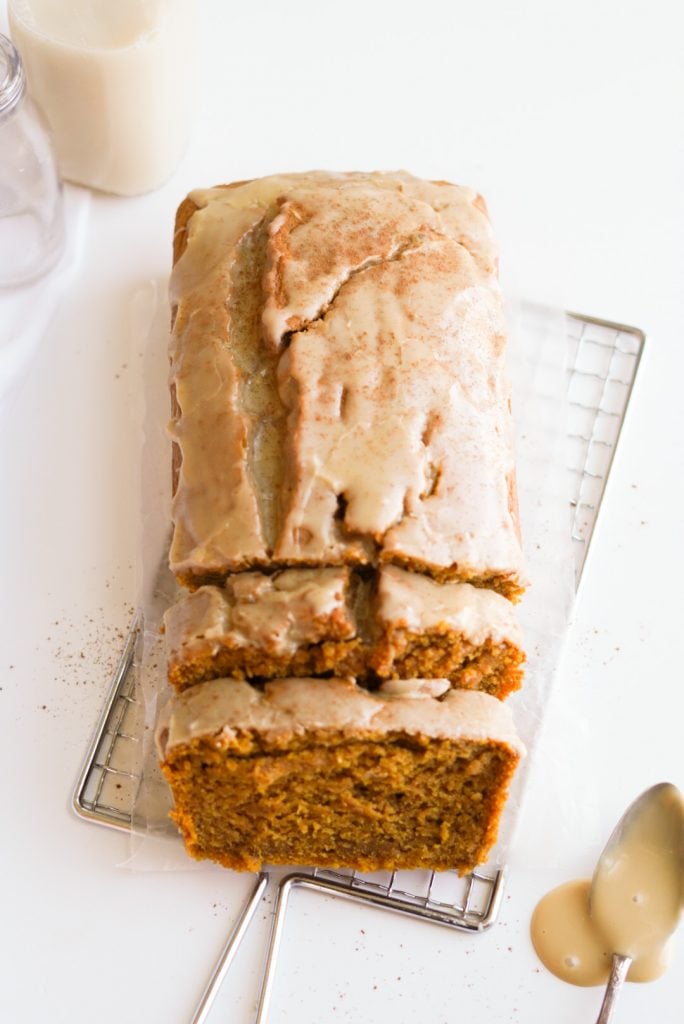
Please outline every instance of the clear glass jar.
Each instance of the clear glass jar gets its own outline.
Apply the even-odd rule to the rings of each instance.
[[[64,248],[64,222],[61,186],[49,133],[41,115],[26,93],[24,70],[19,55],[9,39],[0,33],[0,289],[31,283],[56,264]]]

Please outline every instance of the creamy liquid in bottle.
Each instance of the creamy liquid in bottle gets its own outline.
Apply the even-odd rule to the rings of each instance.
[[[193,0],[69,0],[9,0],[10,31],[24,63],[30,92],[50,123],[62,176],[75,182],[124,195],[140,194],[158,186],[171,176],[187,143],[191,111],[190,78]]]
[[[682,874],[684,831],[684,801],[676,787],[664,783],[638,813],[631,817],[615,843],[611,842],[599,861],[593,883],[589,880],[569,882],[551,891],[537,905],[531,921],[531,938],[536,951],[543,964],[560,979],[581,986],[605,984],[609,977],[613,952],[633,958],[626,980],[642,982],[654,980],[663,974],[669,963],[669,938],[676,927],[684,900],[684,878]]]

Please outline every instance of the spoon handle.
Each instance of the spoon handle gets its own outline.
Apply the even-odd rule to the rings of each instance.
[[[617,953],[613,955],[611,972],[601,1008],[596,1024],[608,1024],[612,1019],[618,996],[633,959]]]

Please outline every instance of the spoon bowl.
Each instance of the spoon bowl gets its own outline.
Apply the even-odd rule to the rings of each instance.
[[[593,876],[590,897],[590,914],[613,951],[634,959],[662,945],[677,926],[684,902],[684,800],[678,789],[670,783],[660,783],[643,792],[628,808],[611,835],[599,859]]]
[[[612,1017],[617,995],[633,961],[640,957],[657,954],[677,927],[684,904],[684,799],[678,789],[670,783],[660,783],[643,792],[628,808],[611,835],[599,859],[593,877],[589,900],[590,914],[613,955],[612,971],[597,1024],[607,1024]]]

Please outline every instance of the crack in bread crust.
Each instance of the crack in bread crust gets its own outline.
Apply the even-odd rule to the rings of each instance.
[[[408,239],[397,244],[387,256],[369,256],[359,264],[348,270],[329,299],[325,301],[315,315],[301,322],[298,318],[292,318],[293,322],[288,324],[288,329],[281,337],[281,343],[286,337],[290,341],[293,335],[307,332],[326,317],[343,291],[354,278],[370,269],[399,261],[409,254],[419,251],[429,235],[426,233],[422,235],[415,235]]]
[[[237,413],[244,418],[246,425],[246,466],[258,508],[260,530],[268,559],[272,556],[282,519],[281,495],[284,472],[284,453],[287,410],[280,397],[278,386],[278,356],[265,345],[261,321],[263,306],[261,287],[266,259],[266,249],[271,216],[265,217],[241,239],[231,273],[231,284],[229,302],[231,333],[231,351],[238,368],[238,386]]]

